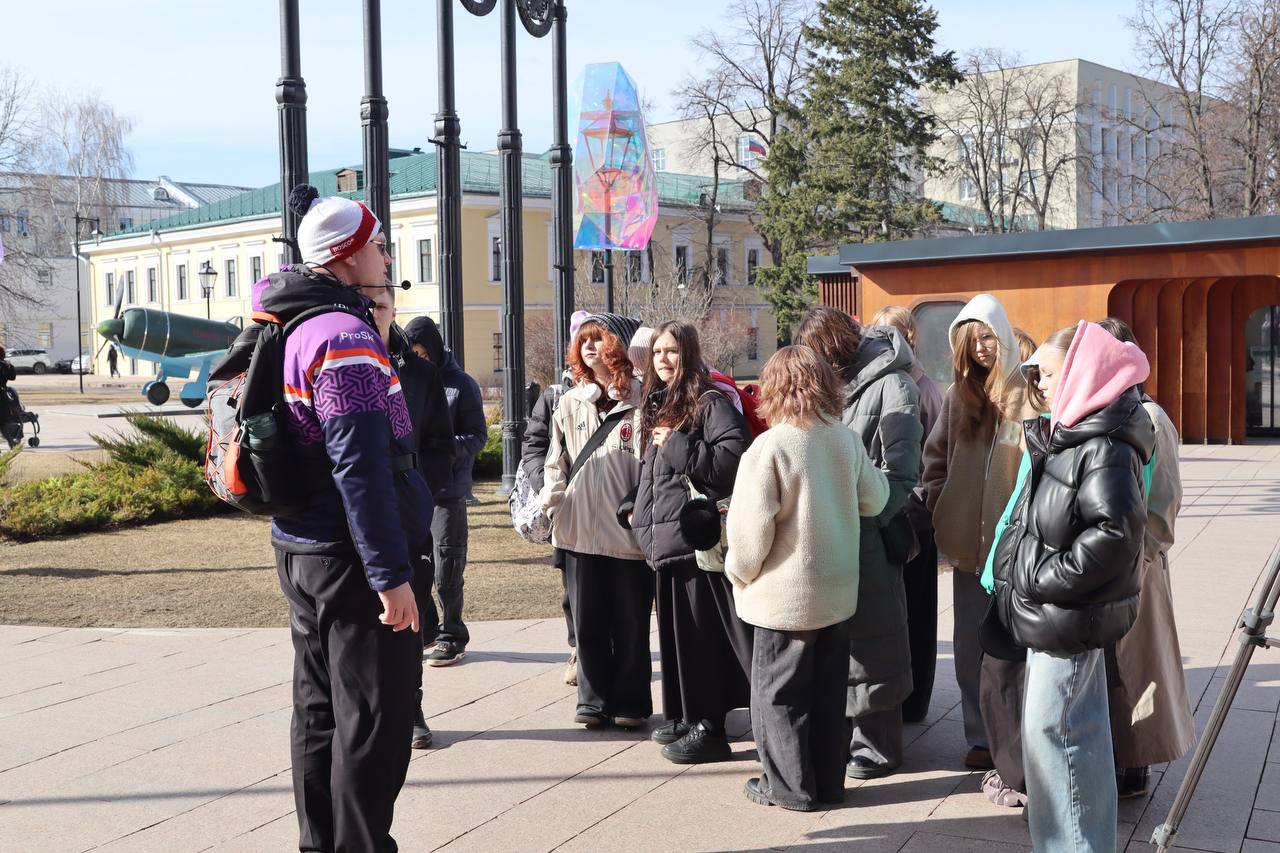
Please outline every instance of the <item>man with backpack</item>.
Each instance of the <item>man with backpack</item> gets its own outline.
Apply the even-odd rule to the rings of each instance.
[[[389,259],[380,223],[364,205],[339,197],[320,199],[313,187],[297,187],[290,196],[290,206],[302,216],[297,239],[304,263],[267,277],[254,286],[254,317],[267,316],[286,327],[301,313],[325,307],[292,328],[283,343],[283,422],[299,459],[295,476],[308,484],[305,507],[273,518],[272,538],[282,590],[288,600],[295,653],[292,728],[292,770],[302,850],[395,851],[390,833],[394,804],[406,776],[413,719],[414,684],[421,653],[409,544],[426,540],[432,499],[417,469],[411,417],[386,348],[369,315],[370,302],[354,288],[385,282]]]
[[[459,366],[452,352],[445,346],[439,329],[429,316],[413,318],[405,327],[405,335],[415,353],[436,367],[444,384],[456,440],[457,454],[454,461],[452,481],[447,487],[433,491],[436,509],[431,528],[434,545],[435,584],[441,607],[438,620],[434,604],[427,595],[425,635],[436,646],[426,655],[427,664],[434,667],[454,665],[463,659],[470,636],[462,617],[464,601],[464,572],[468,549],[467,499],[471,492],[473,465],[489,434],[478,383]]]

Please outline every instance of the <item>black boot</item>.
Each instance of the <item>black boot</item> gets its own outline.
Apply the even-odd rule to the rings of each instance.
[[[426,749],[432,744],[433,735],[426,722],[422,708],[422,698],[423,692],[419,688],[415,705],[414,723],[411,744],[412,749]]]
[[[726,761],[732,759],[732,750],[722,730],[715,729],[704,720],[691,727],[688,732],[679,740],[664,746],[661,752],[664,758],[676,764],[696,764]]]

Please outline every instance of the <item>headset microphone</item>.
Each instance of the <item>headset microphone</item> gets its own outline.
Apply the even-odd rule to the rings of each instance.
[[[411,288],[411,282],[407,280],[403,280],[399,285],[401,289],[408,290]]]

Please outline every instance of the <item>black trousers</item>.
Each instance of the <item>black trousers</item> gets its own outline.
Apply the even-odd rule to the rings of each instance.
[[[903,578],[906,596],[909,642],[913,683],[913,691],[902,704],[903,722],[916,723],[924,719],[929,709],[935,676],[937,651],[938,570],[937,563],[938,556],[933,530],[915,530],[921,553],[905,564]]]
[[[562,587],[563,592],[561,604],[566,623],[567,635],[567,644],[572,649],[576,649],[576,639],[571,600],[570,598],[565,560],[565,553],[562,549],[554,548],[552,564],[561,571]]]
[[[669,720],[682,720],[691,724],[706,720],[715,730],[723,732],[725,717],[730,710],[749,706],[754,628],[741,621],[736,614],[731,583],[724,574],[702,571],[691,556],[688,561],[661,568],[657,572],[657,599],[656,604],[662,683],[663,714]]]
[[[295,652],[291,736],[293,786],[300,831],[299,849],[305,853],[348,851],[384,853],[398,849],[390,834],[395,801],[406,777],[412,731],[414,686],[421,655],[421,640],[410,630],[395,632],[380,623],[381,601],[368,585],[360,560],[354,556],[344,557],[290,554],[276,549],[276,563],[281,587],[289,603],[291,634]]]
[[[848,737],[845,727],[845,706],[849,661],[849,621],[812,631],[779,631],[755,627],[751,685],[751,713],[753,732],[761,764],[760,790],[776,804],[802,807],[817,803],[832,804],[843,802]]]
[[[578,663],[578,712],[643,718],[652,715],[651,677],[652,665],[649,643],[649,620],[654,598],[654,574],[644,561],[622,559],[565,551],[566,575],[575,623]]]
[[[994,766],[1005,784],[1021,793],[1026,793],[1025,771],[1023,762],[1022,723],[1026,666],[1025,661],[1009,661],[985,655],[982,659],[979,697],[983,721]]]

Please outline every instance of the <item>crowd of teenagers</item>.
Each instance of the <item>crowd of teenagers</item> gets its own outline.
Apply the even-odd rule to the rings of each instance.
[[[760,766],[743,791],[756,804],[808,811],[844,802],[846,781],[891,776],[904,761],[904,725],[927,719],[935,677],[939,568],[952,577],[953,649],[969,768],[985,770],[980,786],[994,805],[1024,809],[1037,851],[1113,851],[1119,798],[1146,793],[1148,765],[1174,760],[1190,748],[1194,735],[1174,623],[1166,556],[1181,498],[1176,430],[1143,389],[1149,363],[1126,325],[1111,318],[1059,330],[1039,345],[1012,326],[1000,301],[981,294],[949,326],[952,378],[946,389],[925,374],[915,355],[918,332],[909,309],[885,307],[866,324],[833,307],[812,308],[751,388],[741,388],[705,361],[696,327],[676,319],[651,328],[617,313],[574,314],[563,382],[543,392],[528,418],[519,482],[526,481],[563,571],[576,725],[638,729],[653,717],[650,617],[656,606],[662,719],[650,731],[664,758],[680,765],[730,760],[729,711],[748,707]],[[396,850],[389,829],[411,750],[431,741],[422,713],[422,661],[448,664],[461,658],[468,639],[461,615],[471,461],[486,432],[476,384],[457,365],[429,318],[396,326],[382,225],[362,204],[298,187],[291,196],[303,261],[256,284],[253,307],[283,323],[311,311],[286,337],[283,360],[284,422],[301,455],[298,475],[315,487],[305,510],[273,519],[272,535],[295,648],[292,754],[301,851]],[[433,581],[444,612],[434,614]]]

